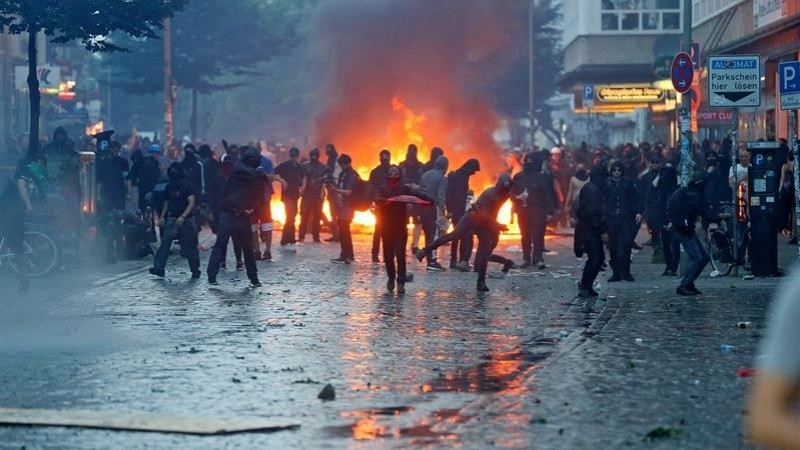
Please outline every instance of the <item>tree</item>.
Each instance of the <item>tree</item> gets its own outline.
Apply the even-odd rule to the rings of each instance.
[[[534,84],[534,116],[537,129],[555,144],[560,144],[560,132],[555,129],[551,116],[552,108],[546,103],[558,90],[556,84],[558,77],[563,73],[563,50],[561,46],[562,31],[561,22],[562,17],[560,3],[552,0],[540,0],[535,3],[533,18],[534,36],[533,42]],[[526,32],[526,40],[522,47],[524,50],[521,56],[497,82],[494,89],[499,109],[513,117],[527,117],[529,110],[528,96],[519,94],[529,92],[528,44]],[[524,16],[527,23],[528,14]]]
[[[10,34],[28,34],[28,63],[29,71],[27,79],[30,104],[29,153],[37,152],[39,144],[39,122],[41,98],[37,73],[37,59],[36,34],[42,32],[56,43],[64,43],[77,40],[90,52],[126,52],[126,48],[119,45],[107,38],[112,32],[120,32],[136,38],[155,38],[164,18],[169,17],[183,6],[188,0],[13,0],[0,3],[0,25],[7,25]]]
[[[192,138],[196,137],[196,109],[197,95],[234,88],[242,85],[242,77],[258,73],[259,65],[292,48],[298,40],[297,27],[304,10],[305,2],[294,0],[275,0],[268,2],[256,0],[192,0],[186,8],[171,21],[172,43],[173,76],[176,86],[192,90]],[[121,36],[120,41],[135,51],[131,58],[111,57],[108,62],[114,72],[117,86],[131,93],[144,94],[156,92],[162,89],[161,70],[154,70],[153,61],[160,61],[163,49],[160,44],[151,39],[135,40]]]

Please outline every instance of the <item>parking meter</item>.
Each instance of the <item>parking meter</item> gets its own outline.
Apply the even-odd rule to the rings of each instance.
[[[749,201],[750,235],[749,253],[753,276],[779,276],[777,248],[778,197],[779,187],[779,173],[775,170],[774,157],[779,146],[778,142],[763,142],[747,142],[747,149],[751,154],[751,164],[748,170],[748,189]]]

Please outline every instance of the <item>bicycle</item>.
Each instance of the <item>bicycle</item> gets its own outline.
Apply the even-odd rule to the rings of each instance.
[[[739,261],[734,260],[733,247],[733,239],[729,233],[728,222],[737,218],[730,218],[722,221],[718,226],[711,224],[708,230],[708,251],[712,268],[711,277],[714,278],[724,276],[729,276],[737,264],[741,265],[749,240],[749,227],[745,224],[740,224],[738,248],[737,254]],[[722,272],[719,267],[727,263],[727,268]]]
[[[40,277],[45,275],[52,271],[55,267],[58,259],[58,251],[56,246],[52,239],[46,233],[31,230],[24,233],[23,249],[26,257],[25,261],[28,267],[24,274],[28,277]],[[0,236],[0,266],[7,263],[15,273],[20,274],[19,262],[16,254],[7,248],[5,236]]]

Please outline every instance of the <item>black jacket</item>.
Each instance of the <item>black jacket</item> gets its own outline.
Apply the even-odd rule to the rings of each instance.
[[[265,191],[268,180],[265,174],[257,169],[248,167],[239,164],[231,176],[226,183],[221,203],[221,209],[225,211],[240,215],[249,214],[257,210],[264,200]]]
[[[632,220],[635,215],[641,213],[642,210],[640,202],[640,198],[637,194],[635,185],[632,180],[624,176],[616,181],[610,175],[605,184],[603,206],[604,218],[607,222],[611,220]]]
[[[712,213],[703,197],[703,193],[701,189],[695,188],[691,187],[682,187],[676,191],[669,200],[667,207],[668,219],[674,230],[680,235],[689,237],[694,235],[695,231],[696,220],[701,217],[709,222],[719,222],[719,217]]]
[[[558,202],[555,191],[553,182],[551,177],[534,167],[530,168],[526,168],[514,176],[512,193],[515,209],[518,214],[526,214],[526,217],[534,215],[544,217],[547,215],[552,215],[558,207]],[[527,188],[529,197],[525,200],[517,200],[516,196],[522,194]]]
[[[419,184],[423,173],[423,164],[416,159],[407,159],[399,164],[404,179],[406,183],[413,184]]]
[[[497,216],[502,206],[509,198],[510,194],[510,190],[503,187],[504,182],[511,179],[508,174],[502,174],[496,185],[485,190],[478,198],[473,206],[473,210],[484,218],[492,223],[496,223]]]
[[[385,185],[387,185],[387,178],[388,172],[390,165],[388,164],[384,165],[380,164],[373,169],[370,173],[368,181],[372,195],[373,199],[378,198],[378,191]]]
[[[468,195],[470,177],[479,170],[479,163],[477,159],[470,159],[459,168],[452,172],[447,177],[448,181],[446,193],[446,208],[449,214],[454,217],[461,217],[465,214]]]
[[[184,172],[185,180],[191,184],[198,196],[204,193],[205,189],[203,174],[204,169],[198,159],[192,154],[187,152],[186,156],[180,164]]]
[[[578,205],[576,213],[577,221],[574,234],[574,249],[576,257],[582,257],[584,253],[584,241],[591,236],[598,238],[606,231],[606,225],[603,212],[604,192],[605,179],[603,173],[605,169],[595,169],[592,173],[590,181],[581,188],[578,199]]]

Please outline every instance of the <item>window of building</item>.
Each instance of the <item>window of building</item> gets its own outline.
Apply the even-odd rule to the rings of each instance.
[[[630,32],[635,31],[649,32],[666,31],[676,31],[681,29],[681,0],[602,0],[601,7],[601,30],[609,32],[622,31]]]

